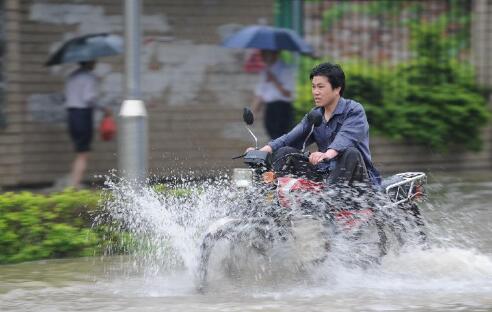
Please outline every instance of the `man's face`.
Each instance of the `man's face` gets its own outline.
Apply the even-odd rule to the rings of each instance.
[[[331,84],[325,76],[314,76],[312,80],[312,93],[316,107],[324,107],[332,105],[338,101],[339,95],[341,88],[339,87],[333,89]]]

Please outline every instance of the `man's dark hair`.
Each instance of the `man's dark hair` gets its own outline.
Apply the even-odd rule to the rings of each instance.
[[[322,63],[314,67],[311,71],[310,76],[309,75],[311,81],[315,76],[323,76],[327,78],[331,85],[333,89],[340,87],[340,96],[343,96],[344,91],[345,87],[345,75],[340,65],[336,64],[332,64],[327,62],[326,63]]]

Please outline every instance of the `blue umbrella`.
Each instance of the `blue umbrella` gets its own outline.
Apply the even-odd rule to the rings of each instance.
[[[65,43],[54,53],[46,63],[47,66],[55,65],[65,63],[72,63],[93,60],[100,57],[115,55],[123,53],[123,42],[122,37],[105,33],[100,34],[92,34],[74,38]]]
[[[300,52],[306,54],[313,54],[313,48],[300,37],[297,33],[290,29],[267,26],[253,25],[244,28],[236,33],[225,39],[222,45],[231,48],[254,48],[266,50],[286,50]]]

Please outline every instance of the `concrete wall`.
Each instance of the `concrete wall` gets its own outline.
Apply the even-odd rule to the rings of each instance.
[[[226,49],[218,46],[223,37],[244,25],[262,22],[273,23],[273,0],[146,0],[142,15],[144,38],[142,45],[142,87],[149,114],[150,145],[149,164],[151,173],[161,176],[191,170],[198,174],[207,174],[212,170],[239,166],[241,161],[232,161],[230,157],[239,154],[252,142],[240,119],[242,107],[249,105],[252,98],[252,90],[257,78],[256,74],[245,73],[242,68],[247,56],[245,52]],[[43,65],[50,53],[64,41],[77,35],[99,32],[123,33],[123,1],[98,0],[76,1],[58,1],[6,0],[7,60],[5,74],[8,80],[5,108],[7,127],[0,130],[0,185],[6,186],[52,182],[68,173],[73,155],[64,120],[64,111],[60,96],[64,78],[75,67],[68,65],[48,68]],[[385,172],[413,170],[438,171],[453,169],[470,169],[491,170],[491,129],[484,132],[486,142],[485,149],[477,154],[460,152],[447,155],[439,155],[421,147],[395,143],[379,137],[372,138],[373,157],[377,166]],[[95,71],[101,80],[102,100],[111,104],[117,114],[123,92],[123,57],[102,58]],[[96,137],[87,179],[117,167],[116,142],[102,142]],[[490,47],[492,31],[480,31],[480,38],[473,38],[475,58],[480,82],[492,86]],[[485,0],[477,0],[472,27],[492,29],[492,3]],[[262,125],[259,121],[254,128],[262,144],[267,142]]]
[[[7,127],[0,129],[0,185],[6,185],[18,183],[21,174],[22,158],[22,152],[23,108],[24,106],[19,96],[21,84],[19,80],[15,78],[15,74],[19,72],[20,56],[20,37],[18,33],[20,26],[20,15],[19,17],[20,4],[15,1],[5,1],[5,34],[6,48],[3,67],[3,78],[8,80],[4,82],[8,91],[4,96],[3,111],[7,120]]]

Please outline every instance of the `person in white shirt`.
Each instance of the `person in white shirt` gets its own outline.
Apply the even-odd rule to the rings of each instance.
[[[267,50],[262,50],[261,53],[262,58],[266,65],[265,69],[260,74],[260,79],[255,90],[255,98],[252,107],[254,113],[256,116],[265,105],[265,116],[264,121],[267,132],[271,139],[275,139],[290,131],[293,125],[294,113],[292,103],[294,99],[295,87],[295,81],[292,68],[279,59],[279,51]]]
[[[98,85],[98,79],[92,72],[96,64],[94,61],[79,62],[79,68],[70,74],[67,79],[65,85],[65,103],[67,110],[69,134],[74,145],[76,156],[73,162],[70,177],[70,185],[76,188],[80,187],[87,165],[93,134],[93,112],[94,108],[102,109],[106,115],[110,115],[111,111],[109,109],[99,106],[97,99],[99,94]]]

